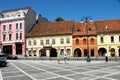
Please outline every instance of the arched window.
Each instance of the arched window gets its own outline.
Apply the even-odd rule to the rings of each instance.
[[[83,44],[87,44],[87,39],[85,37],[83,40]]]
[[[94,44],[94,38],[91,38],[91,44]]]
[[[80,44],[79,43],[79,39],[76,39],[76,45]]]
[[[114,38],[115,37],[111,36],[111,42],[114,42]]]
[[[111,48],[110,52],[112,57],[116,56],[115,55],[115,49],[113,48]]]

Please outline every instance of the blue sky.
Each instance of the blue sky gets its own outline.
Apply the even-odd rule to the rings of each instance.
[[[73,20],[77,22],[79,22],[83,16],[86,17],[87,17],[91,16],[93,20],[110,20],[120,19],[120,0],[0,0],[0,11],[13,9],[18,8],[30,7],[36,12],[39,14],[40,14],[44,17],[46,17],[49,21],[54,22],[54,21],[57,17],[61,17],[65,20]]]

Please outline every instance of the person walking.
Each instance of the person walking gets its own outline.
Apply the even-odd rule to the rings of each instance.
[[[66,64],[67,59],[67,55],[65,53],[64,58],[64,63]]]
[[[108,55],[109,54],[105,53],[105,61],[108,62]]]
[[[60,53],[59,52],[57,55],[57,61],[59,65],[61,57]]]

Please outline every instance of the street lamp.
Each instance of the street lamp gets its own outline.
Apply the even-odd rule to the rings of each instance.
[[[91,22],[92,18],[90,17],[84,17],[80,20],[83,21],[84,18],[85,22],[86,30],[87,36],[86,34],[87,38],[87,57],[86,61],[88,62],[92,61],[90,59],[89,50],[89,46],[88,35],[89,37],[88,30],[88,20],[90,20]]]

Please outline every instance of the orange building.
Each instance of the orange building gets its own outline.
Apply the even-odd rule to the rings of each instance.
[[[87,56],[87,54],[91,56],[92,57],[99,55],[98,54],[97,39],[97,35],[95,23],[92,21],[91,22],[85,23],[84,22],[74,23],[73,38],[73,56],[76,57],[83,57]],[[88,54],[87,52],[88,50]]]

